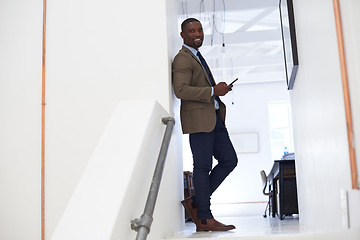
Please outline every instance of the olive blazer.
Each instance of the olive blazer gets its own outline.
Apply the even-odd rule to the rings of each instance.
[[[175,94],[177,98],[181,99],[180,115],[183,134],[184,133],[210,132],[215,128],[216,120],[216,112],[214,104],[214,96],[211,96],[212,88],[211,90],[212,85],[204,67],[198,59],[187,47],[183,46],[179,52],[175,57],[172,66],[173,85]],[[219,105],[218,114],[221,120],[225,123],[226,107],[224,103],[219,99]]]

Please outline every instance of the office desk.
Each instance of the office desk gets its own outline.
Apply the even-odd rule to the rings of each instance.
[[[275,160],[272,168],[268,176],[269,190],[274,192],[270,199],[270,210],[274,218],[276,213],[282,221],[286,215],[287,216],[294,214],[298,214],[298,207],[297,192],[296,181],[295,160]]]

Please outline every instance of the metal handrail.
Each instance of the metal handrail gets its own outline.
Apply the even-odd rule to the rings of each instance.
[[[141,217],[131,221],[131,229],[137,231],[137,235],[136,240],[145,240],[150,231],[151,226],[153,219],[153,214],[160,185],[161,180],[165,161],[169,144],[171,139],[172,131],[175,124],[174,118],[170,117],[162,118],[162,122],[167,125],[164,135],[158,158],[157,163],[155,168],[151,185],[149,191],[148,196],[144,210],[144,211]]]

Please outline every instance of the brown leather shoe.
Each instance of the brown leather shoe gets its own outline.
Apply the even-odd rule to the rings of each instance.
[[[199,220],[197,224],[196,225],[196,231],[226,231],[230,230],[235,229],[235,226],[233,225],[226,225],[221,223],[217,221],[213,218],[209,219],[202,220],[204,219]]]
[[[196,225],[198,221],[197,214],[197,210],[195,202],[193,201],[191,197],[189,197],[187,198],[182,201],[181,202],[184,207],[185,208],[189,211],[193,222],[194,222]]]

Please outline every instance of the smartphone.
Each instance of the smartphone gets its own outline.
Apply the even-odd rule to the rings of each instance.
[[[233,85],[233,83],[234,83],[239,79],[237,78],[229,84],[227,85]]]

